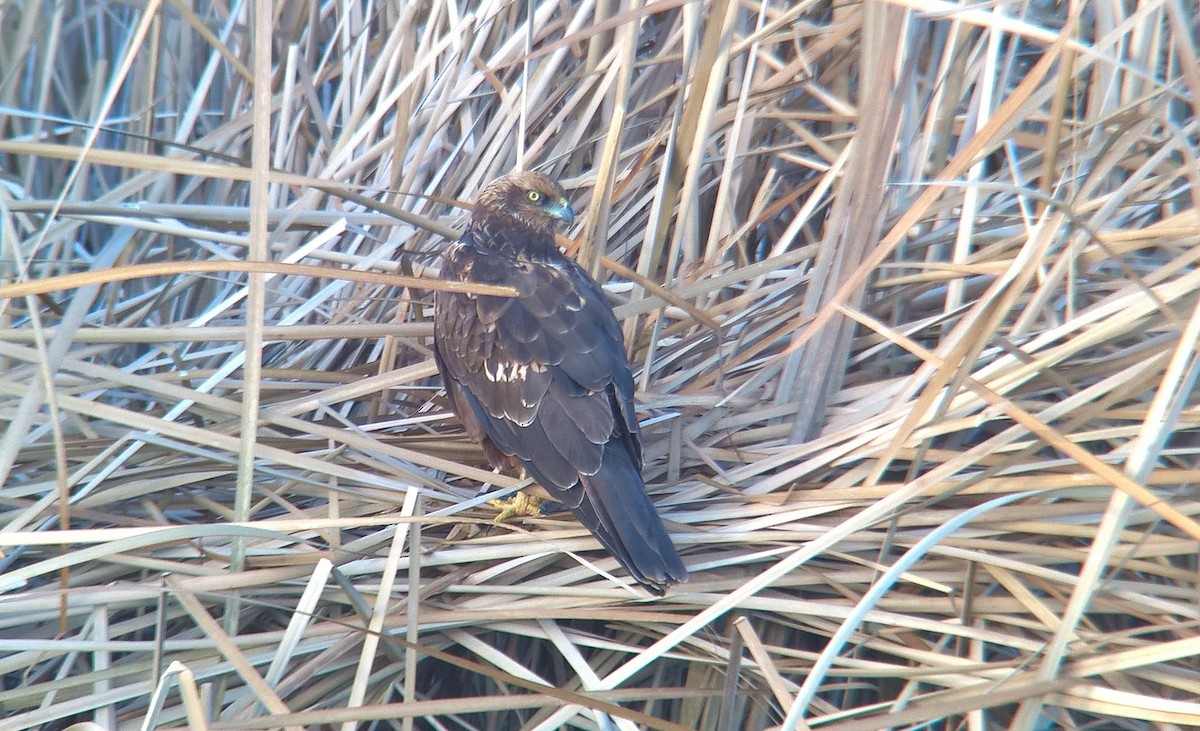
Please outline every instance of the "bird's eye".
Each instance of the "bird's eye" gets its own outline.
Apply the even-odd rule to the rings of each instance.
[[[538,191],[534,190],[527,191],[527,197],[529,201],[536,203],[540,201],[543,195]]]

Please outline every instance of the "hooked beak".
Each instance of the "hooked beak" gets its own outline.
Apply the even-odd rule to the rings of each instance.
[[[564,222],[567,227],[572,226],[575,218],[574,212],[568,201],[561,196],[559,199],[546,206],[545,210],[553,217]]]

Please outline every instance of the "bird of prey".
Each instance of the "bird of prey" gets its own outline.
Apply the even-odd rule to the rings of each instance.
[[[434,339],[436,361],[452,405],[468,434],[481,445],[494,467],[520,466],[577,517],[641,585],[660,596],[669,585],[686,580],[688,574],[646,491],[640,472],[643,458],[640,430],[634,407],[634,385],[618,323],[599,286],[555,245],[555,231],[572,223],[575,217],[561,187],[546,174],[516,171],[491,182],[478,194],[466,231],[441,257],[441,272],[444,279],[512,287],[519,295],[512,297],[436,292],[435,297]]]

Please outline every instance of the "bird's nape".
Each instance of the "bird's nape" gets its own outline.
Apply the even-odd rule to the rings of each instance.
[[[553,235],[558,228],[573,226],[575,215],[564,191],[558,183],[542,173],[527,171],[509,173],[486,185],[480,192],[473,205],[472,220],[487,221],[525,228],[533,236]]]

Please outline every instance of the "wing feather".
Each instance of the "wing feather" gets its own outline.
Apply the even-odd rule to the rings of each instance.
[[[553,390],[543,401],[538,416],[546,433],[553,436],[550,445],[576,469],[575,482],[580,474],[595,474],[600,468],[602,445],[610,439],[613,433],[613,420],[611,412],[599,405],[599,399],[571,397]]]
[[[521,294],[515,299],[437,292],[436,326],[441,367],[459,384],[456,409],[472,411],[482,431],[502,453],[516,457],[544,486],[566,492],[579,489],[579,475],[594,475],[600,468],[606,443],[615,438],[633,449],[640,466],[640,435],[634,413],[632,377],[627,364],[620,329],[599,287],[578,266],[568,260],[551,263],[521,260],[461,245],[446,254],[444,267],[451,276],[513,287]]]
[[[667,585],[685,580],[688,574],[651,502],[640,475],[644,455],[634,402],[634,381],[626,359],[622,333],[601,289],[582,269],[549,246],[549,258],[532,259],[506,243],[504,231],[477,224],[443,256],[443,277],[508,286],[520,294],[507,298],[440,292],[435,294],[435,355],[453,405],[472,437],[481,442],[494,465],[515,458],[529,474],[570,508],[637,580],[659,595]]]

